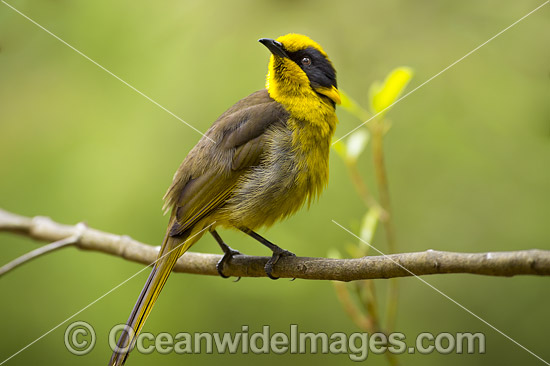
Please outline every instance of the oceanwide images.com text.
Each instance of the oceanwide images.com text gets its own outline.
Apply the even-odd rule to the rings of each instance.
[[[214,353],[223,354],[266,354],[270,353],[277,354],[347,354],[352,361],[365,361],[370,354],[381,354],[388,352],[395,354],[409,353],[430,354],[435,352],[440,354],[485,353],[485,335],[481,333],[445,333],[434,334],[426,332],[416,335],[409,345],[406,335],[397,331],[389,334],[356,332],[349,334],[341,332],[328,333],[322,332],[302,332],[296,324],[291,324],[288,332],[272,332],[270,326],[264,325],[260,331],[251,332],[248,325],[243,325],[239,332],[230,333],[200,332],[193,333],[181,332],[174,335],[166,332],[155,334],[143,332],[137,338],[132,351],[147,354],[155,352],[162,354],[210,354]],[[95,348],[96,336],[93,327],[87,323],[81,321],[70,324],[65,333],[65,345],[71,353],[83,355]],[[124,348],[117,348],[117,340],[121,332],[132,332],[132,329],[123,324],[118,324],[110,330],[108,338],[109,345],[113,351],[123,352]]]

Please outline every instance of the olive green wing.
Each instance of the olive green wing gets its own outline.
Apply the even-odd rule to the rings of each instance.
[[[265,145],[265,132],[277,125],[285,124],[289,114],[281,105],[270,98],[266,90],[255,93],[240,101],[221,116],[207,132],[206,136],[215,141],[215,143],[204,136],[190,152],[176,173],[172,184],[165,197],[167,207],[172,209],[172,215],[176,216],[169,235],[177,236],[194,226],[197,222],[222,206],[231,196],[240,177],[253,167],[261,162]]]

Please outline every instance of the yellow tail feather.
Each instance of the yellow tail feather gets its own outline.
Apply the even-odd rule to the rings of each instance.
[[[155,264],[142,290],[118,341],[117,347],[114,351],[110,360],[109,365],[114,366],[119,366],[124,364],[137,338],[159,295],[178,259],[182,255],[201,237],[202,231],[194,235],[180,235],[176,237],[172,237],[167,233]]]

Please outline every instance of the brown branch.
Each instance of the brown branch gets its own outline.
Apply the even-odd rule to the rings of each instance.
[[[395,254],[386,256],[374,256],[355,259],[338,259],[295,257],[283,257],[276,265],[273,274],[280,277],[308,279],[348,281],[366,279],[381,279],[419,275],[451,273],[464,273],[497,276],[532,275],[550,276],[550,251],[533,249],[513,252],[469,253],[457,253],[428,250],[423,252]],[[72,237],[76,239],[73,245],[80,249],[98,251],[121,257],[128,260],[149,265],[156,260],[158,248],[141,243],[126,236],[121,236],[78,225],[72,226],[57,223],[48,218],[39,216],[32,218],[17,215],[0,209],[0,232],[12,232],[39,240],[53,242]],[[215,266],[221,255],[188,252],[178,260],[174,271],[197,274],[218,276]],[[225,274],[237,277],[265,277],[264,266],[269,257],[261,257],[243,255],[234,257],[224,269]]]

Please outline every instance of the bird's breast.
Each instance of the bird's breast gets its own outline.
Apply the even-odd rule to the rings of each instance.
[[[264,151],[260,164],[252,168],[239,180],[233,196],[229,199],[223,211],[228,223],[232,226],[245,226],[252,229],[269,225],[292,214],[302,207],[306,200],[310,201],[318,196],[328,181],[328,161],[330,146],[330,136],[323,136],[313,137],[314,133],[290,127],[297,123],[290,118],[286,124],[274,126],[266,132]],[[309,143],[302,143],[305,138],[317,140]]]

